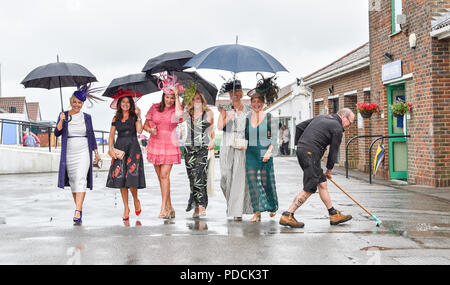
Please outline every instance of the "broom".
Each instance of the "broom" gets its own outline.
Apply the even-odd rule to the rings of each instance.
[[[343,192],[359,206],[373,218],[376,222],[376,226],[379,227],[381,223],[381,221],[374,215],[368,210],[360,204],[352,197],[337,184],[336,183],[335,181],[330,178],[328,179],[334,184]]]

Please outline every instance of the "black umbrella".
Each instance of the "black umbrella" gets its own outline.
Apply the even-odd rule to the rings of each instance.
[[[208,81],[203,78],[196,72],[185,72],[175,71],[169,74],[174,75],[177,77],[177,82],[180,82],[184,86],[186,86],[192,81],[198,84],[198,89],[204,96],[206,100],[208,105],[215,105],[218,90],[214,84]]]
[[[195,54],[187,49],[183,51],[169,52],[165,53],[153,58],[149,59],[146,64],[142,70],[142,72],[146,72],[148,74],[153,74],[162,72],[167,71],[182,71],[188,67],[183,67],[185,63],[191,59]]]
[[[130,89],[137,93],[147,94],[159,91],[157,84],[157,79],[153,76],[148,76],[144,73],[138,73],[136,74],[132,74],[117,78],[113,79],[106,89],[102,96],[111,97],[120,89]]]
[[[63,111],[62,87],[75,87],[92,82],[96,82],[97,80],[95,76],[91,72],[81,65],[74,63],[59,62],[59,57],[57,57],[57,62],[37,67],[29,73],[21,83],[26,88],[43,88],[47,89],[60,88],[61,110]]]

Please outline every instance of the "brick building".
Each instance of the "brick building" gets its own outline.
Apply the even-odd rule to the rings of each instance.
[[[306,84],[313,89],[314,115],[334,112],[337,108],[348,107],[354,110],[357,102],[377,103],[382,110],[368,119],[363,119],[359,116],[355,125],[345,134],[341,148],[342,155],[344,146],[350,137],[356,135],[400,135],[409,134],[411,138],[400,138],[384,140],[384,145],[386,149],[385,162],[376,175],[385,179],[402,179],[411,184],[419,184],[440,187],[450,186],[450,51],[449,47],[450,35],[450,1],[427,0],[373,0],[369,9],[369,43],[351,52],[342,58],[304,78]],[[368,145],[371,139],[361,139],[350,148],[350,167],[368,172]],[[390,106],[398,100],[412,103],[412,111],[403,118],[397,118],[392,115]],[[361,66],[352,68],[359,62]]]
[[[366,100],[370,97],[369,42],[352,51],[328,65],[303,78],[304,84],[313,90],[313,112],[314,116],[321,114],[335,113],[338,109],[346,107],[351,109],[356,113],[356,103]],[[351,168],[358,168],[365,171],[368,171],[368,140],[360,140],[351,144],[349,150],[349,164]],[[366,134],[369,121],[359,116],[352,127],[344,132],[343,138],[338,158],[338,165],[344,165],[344,161],[345,147],[349,139],[357,135],[362,135]]]
[[[405,179],[412,184],[421,184],[439,187],[450,185],[450,84],[449,61],[450,57],[449,44],[450,34],[440,34],[440,39],[432,34],[436,35],[436,29],[448,28],[450,1],[424,0],[394,0],[390,1],[380,1],[378,9],[369,10],[370,54],[370,82],[371,88],[370,101],[379,105],[382,110],[382,116],[373,116],[370,120],[370,132],[388,135],[408,133],[412,137],[408,139],[394,139],[385,144],[387,156],[385,165],[380,173],[383,177],[393,179]],[[398,119],[392,116],[390,106],[397,98],[412,103],[413,108],[401,130]]]

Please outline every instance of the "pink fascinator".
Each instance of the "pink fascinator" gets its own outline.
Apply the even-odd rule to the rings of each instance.
[[[177,78],[175,75],[173,76],[167,74],[163,74],[158,78],[157,85],[158,83],[158,88],[164,92],[166,94],[175,94],[175,90],[177,90],[177,93],[180,94],[184,92],[185,88],[179,83],[177,83]]]

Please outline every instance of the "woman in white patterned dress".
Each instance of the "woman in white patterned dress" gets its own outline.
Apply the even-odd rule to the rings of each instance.
[[[245,173],[246,165],[245,146],[241,144],[245,139],[245,127],[246,117],[251,111],[251,106],[243,104],[241,100],[243,95],[241,84],[239,80],[235,80],[234,85],[234,94],[233,91],[233,81],[227,82],[222,86],[221,93],[228,92],[230,96],[230,105],[223,106],[219,117],[217,126],[219,130],[223,130],[222,140],[220,150],[220,164],[221,176],[220,185],[225,197],[227,201],[227,217],[234,217],[234,221],[242,221],[242,214],[253,214],[251,205],[248,187],[246,181]]]

